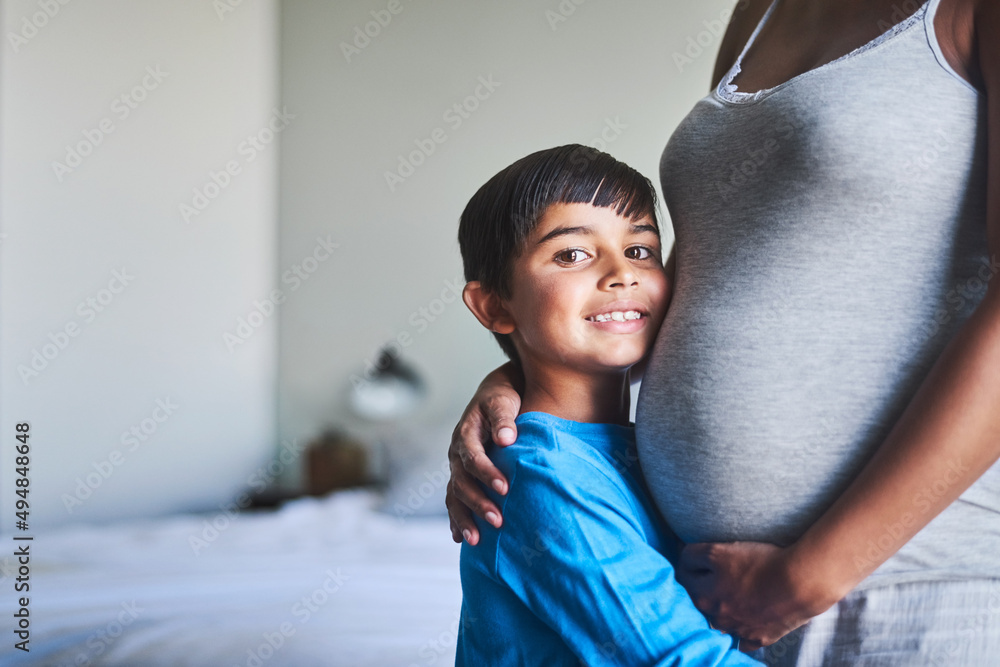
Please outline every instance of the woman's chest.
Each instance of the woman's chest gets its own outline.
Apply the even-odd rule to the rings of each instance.
[[[922,8],[925,0],[872,0],[837,2],[789,0],[776,0],[743,58],[740,73],[731,81],[743,92],[752,92],[774,87],[834,61],[872,42],[902,23]],[[934,30],[944,57],[961,76],[975,85],[979,80],[973,31],[976,0],[941,0],[935,11]]]

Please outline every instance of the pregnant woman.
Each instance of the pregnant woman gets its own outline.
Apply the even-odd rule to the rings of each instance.
[[[661,158],[661,183],[677,239],[667,267],[674,273],[674,295],[645,374],[636,419],[641,469],[660,510],[686,545],[677,574],[714,625],[738,635],[772,665],[1000,665],[1000,464],[1000,282],[992,278],[1000,267],[1000,1],[984,0],[742,0],[719,51],[714,92],[699,102],[676,130]],[[483,453],[484,437],[505,445],[514,439],[518,379],[503,367],[485,380],[453,438],[448,502],[454,538],[479,541],[471,510],[496,526],[502,519],[475,480],[504,489],[505,481]]]

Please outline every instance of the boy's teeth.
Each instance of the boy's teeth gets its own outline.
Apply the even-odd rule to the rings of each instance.
[[[614,311],[610,313],[596,315],[593,319],[598,322],[617,321],[621,322],[624,321],[640,319],[642,317],[640,313],[636,311]]]

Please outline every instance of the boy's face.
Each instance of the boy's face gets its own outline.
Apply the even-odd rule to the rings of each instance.
[[[588,203],[550,205],[512,266],[511,297],[503,302],[514,323],[513,340],[524,363],[569,366],[582,371],[621,370],[639,361],[651,347],[664,315],[668,299],[668,280],[661,261],[660,239],[652,218],[633,220],[617,215],[613,208],[594,207]]]

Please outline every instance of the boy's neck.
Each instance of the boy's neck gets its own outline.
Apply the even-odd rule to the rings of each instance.
[[[562,367],[556,369],[533,367],[525,367],[524,372],[525,384],[520,413],[538,411],[572,421],[588,423],[613,423],[623,425],[629,425],[630,396],[627,370],[596,374],[575,371]]]

